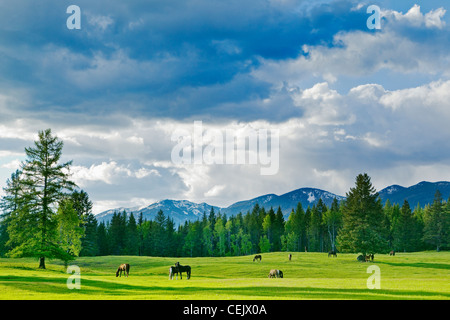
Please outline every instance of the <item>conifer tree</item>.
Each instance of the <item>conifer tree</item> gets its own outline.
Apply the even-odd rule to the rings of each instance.
[[[367,174],[359,174],[356,179],[356,185],[347,193],[347,197],[342,206],[343,222],[343,226],[337,240],[340,251],[349,252],[362,253],[362,255],[379,253],[385,251],[387,247],[386,239],[383,238],[384,231],[382,223],[383,219],[383,208],[380,199]]]
[[[13,257],[28,256],[39,258],[39,268],[45,269],[45,258],[52,258],[67,259],[67,252],[61,248],[58,242],[57,222],[55,216],[58,202],[67,196],[69,191],[76,187],[69,179],[70,166],[72,161],[61,163],[63,143],[48,129],[38,133],[38,140],[34,142],[34,147],[25,148],[27,158],[22,168],[21,183],[22,189],[20,202],[23,206],[14,213],[14,222],[8,228],[11,241],[17,244],[8,254]],[[22,223],[27,220],[30,223]]]

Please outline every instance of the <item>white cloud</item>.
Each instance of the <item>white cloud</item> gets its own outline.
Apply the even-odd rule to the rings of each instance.
[[[392,19],[399,22],[404,22],[409,24],[415,27],[419,27],[424,26],[427,28],[435,28],[442,29],[445,25],[445,21],[442,20],[446,12],[445,8],[440,8],[436,10],[433,10],[425,14],[421,13],[421,7],[416,4],[411,8],[404,14],[400,12],[393,10],[382,10],[381,16],[388,19]]]
[[[154,169],[150,170],[146,168],[141,168],[137,170],[132,170],[128,167],[123,165],[118,165],[117,161],[111,161],[109,162],[103,162],[98,165],[91,165],[89,168],[75,165],[71,167],[71,171],[73,180],[80,186],[84,186],[87,182],[98,181],[108,184],[112,184],[120,178],[124,177],[142,179],[152,174],[159,175],[158,171]]]
[[[16,159],[8,163],[4,164],[0,166],[2,168],[13,170],[16,170],[20,168],[21,166],[22,161]]]
[[[226,188],[226,185],[216,185],[213,187],[204,194],[205,197],[212,197],[219,196],[224,189]]]
[[[442,8],[423,14],[420,10],[420,6],[415,5],[405,14],[392,10],[385,10],[381,13],[389,21],[380,32],[352,31],[339,32],[334,35],[332,44],[303,45],[301,53],[295,58],[282,60],[260,58],[260,65],[252,70],[252,75],[256,78],[271,83],[278,90],[285,86],[299,86],[312,81],[325,81],[331,84],[336,83],[343,77],[363,77],[383,71],[404,75],[433,75],[444,73],[449,74],[448,65],[450,58],[447,46],[443,45],[441,38],[436,40],[437,47],[424,44],[423,39],[414,36],[414,30],[410,27],[433,28],[442,29],[445,25],[443,18],[446,11]],[[407,24],[406,28],[397,28]]]

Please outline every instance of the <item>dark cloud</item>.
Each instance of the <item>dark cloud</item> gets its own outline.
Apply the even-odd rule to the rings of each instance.
[[[0,50],[1,82],[15,85],[31,91],[34,107],[44,112],[57,112],[62,108],[82,113],[93,112],[99,115],[113,112],[120,113],[124,111],[148,117],[188,118],[194,116],[206,116],[213,113],[218,117],[241,119],[271,119],[274,113],[255,106],[271,94],[271,84],[251,77],[249,73],[259,66],[259,58],[279,60],[296,57],[304,44],[332,44],[333,35],[340,30],[362,29],[364,14],[352,10],[354,1],[337,1],[309,6],[309,10],[300,10],[305,1],[287,2],[250,0],[244,1],[155,1],[151,2],[133,1],[78,1],[82,14],[82,30],[67,30],[66,25],[68,1],[41,1],[34,3],[24,0],[2,2],[0,13]],[[296,116],[291,104],[286,104],[287,111],[282,111],[278,117]]]

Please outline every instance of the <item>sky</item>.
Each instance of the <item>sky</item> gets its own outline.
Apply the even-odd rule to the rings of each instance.
[[[3,0],[0,4],[0,188],[26,158],[24,148],[32,145],[39,130],[51,129],[64,143],[63,160],[73,160],[71,175],[77,185],[88,193],[94,204],[94,213],[120,207],[145,206],[163,199],[182,199],[225,207],[235,202],[270,193],[281,194],[303,187],[315,187],[345,196],[359,173],[368,173],[377,191],[393,184],[410,186],[422,181],[450,180],[450,25],[447,0],[414,1],[292,0],[217,0],[91,1],[83,0],[59,1]],[[265,132],[276,135],[279,148],[274,148],[274,139],[267,146],[279,159],[274,174],[262,175],[261,168],[268,164],[260,156],[256,162],[178,162],[173,159],[174,148],[187,141],[191,141],[180,155],[192,155],[196,147],[203,151],[208,145],[218,153],[222,133]],[[380,7],[381,29],[369,29],[367,23],[373,12],[366,13],[370,4]],[[71,4],[80,7],[80,29],[69,29],[67,23],[74,16],[66,10]],[[252,151],[249,142],[244,148],[249,158]],[[190,134],[190,140],[176,134],[181,131]]]

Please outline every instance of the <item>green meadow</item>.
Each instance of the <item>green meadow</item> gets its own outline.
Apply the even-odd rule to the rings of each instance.
[[[312,299],[450,299],[450,252],[438,252],[400,253],[394,256],[376,254],[374,262],[362,263],[356,261],[356,254],[338,254],[338,258],[328,257],[326,253],[293,253],[292,261],[288,261],[288,253],[262,253],[262,262],[252,262],[253,256],[205,258],[172,258],[125,256],[87,257],[78,258],[70,264],[80,266],[80,289],[68,289],[67,282],[69,275],[61,261],[47,261],[47,269],[43,270],[38,269],[38,262],[34,259],[0,259],[0,299],[20,300],[33,299],[58,299],[109,300],[113,299],[206,300],[219,299],[223,300]],[[168,273],[169,267],[178,261],[183,265],[190,265],[192,269],[191,279],[187,281],[185,273],[182,280],[169,280]],[[367,268],[372,265],[378,266],[380,271],[380,289],[368,289],[367,282],[372,273],[367,273]],[[120,263],[129,263],[131,268],[129,277],[115,277],[115,271]],[[270,269],[283,270],[284,278],[268,279]]]

